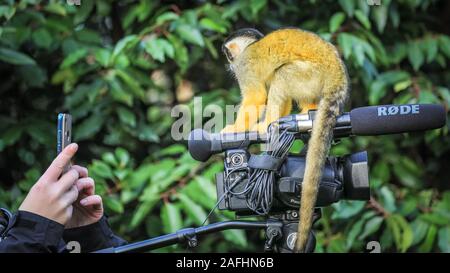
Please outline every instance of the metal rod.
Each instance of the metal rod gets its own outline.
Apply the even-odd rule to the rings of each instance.
[[[94,253],[113,253],[138,252],[143,252],[167,246],[186,241],[188,236],[197,235],[203,235],[217,232],[230,229],[260,229],[267,228],[268,224],[268,221],[228,221],[224,222],[220,222],[196,228],[192,228],[182,229],[177,232],[142,241],[129,244],[122,246],[109,248],[96,251]]]

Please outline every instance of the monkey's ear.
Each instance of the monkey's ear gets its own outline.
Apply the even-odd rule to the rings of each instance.
[[[237,42],[230,42],[224,45],[224,51],[227,57],[230,61],[233,61],[241,52],[241,50]]]

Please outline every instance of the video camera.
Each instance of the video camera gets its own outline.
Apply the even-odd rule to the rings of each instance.
[[[225,152],[224,171],[216,175],[218,208],[235,211],[237,215],[259,214],[265,216],[265,220],[259,221],[235,220],[215,223],[195,228],[186,228],[173,233],[118,247],[113,247],[96,251],[100,253],[117,253],[146,251],[184,242],[190,247],[198,246],[197,236],[204,235],[230,229],[265,229],[266,239],[263,251],[272,252],[293,252],[295,243],[299,218],[298,209],[300,202],[301,185],[305,168],[305,159],[306,147],[298,154],[288,154],[294,139],[299,139],[306,144],[314,124],[315,111],[311,111],[306,114],[290,115],[279,119],[275,131],[270,126],[268,134],[262,135],[252,132],[229,134],[210,134],[200,129],[193,130],[189,136],[188,149],[193,158],[199,161],[206,161],[214,154]],[[446,123],[446,112],[443,106],[430,104],[416,104],[412,105],[382,105],[356,108],[338,117],[333,131],[334,139],[352,136],[379,135],[428,130],[443,127]],[[316,203],[317,207],[327,206],[342,199],[357,200],[368,200],[370,196],[367,153],[364,151],[339,157],[328,157],[323,172]],[[249,153],[249,145],[263,143],[269,146],[267,151],[258,155]],[[306,252],[312,252],[315,247],[315,238],[312,231],[306,247]],[[320,208],[316,208],[313,221],[318,220],[321,215]]]
[[[237,215],[247,215],[251,214],[272,215],[291,209],[298,209],[300,202],[301,185],[305,168],[305,160],[306,146],[300,154],[289,154],[274,163],[269,162],[274,158],[250,154],[248,149],[251,144],[267,143],[267,135],[260,135],[255,132],[251,132],[231,134],[210,134],[203,130],[197,128],[189,134],[188,148],[193,158],[200,161],[206,161],[212,155],[216,153],[225,152],[224,165],[224,172],[216,175],[216,184],[219,209],[236,211]],[[413,105],[389,105],[373,106],[357,108],[338,117],[334,130],[334,138],[337,139],[354,135],[381,135],[426,130],[442,127],[446,120],[445,110],[442,106],[429,104],[417,104]],[[321,207],[327,206],[342,199],[355,200],[368,200],[370,196],[367,153],[364,151],[340,157],[328,157],[323,172],[319,188],[316,206]],[[274,172],[273,191],[269,210],[260,213],[259,207],[251,206],[251,191],[247,191],[249,182],[250,173],[256,169]],[[278,120],[278,130],[283,130],[292,134],[294,139],[299,139],[306,143],[313,127],[316,111],[310,111],[306,114],[291,115]]]

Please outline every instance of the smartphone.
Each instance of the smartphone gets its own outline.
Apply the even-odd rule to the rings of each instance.
[[[58,115],[57,130],[57,154],[61,153],[63,149],[71,143],[72,133],[72,116],[69,114],[63,113],[59,113]],[[63,173],[67,172],[70,167],[70,163],[68,165],[64,167]]]

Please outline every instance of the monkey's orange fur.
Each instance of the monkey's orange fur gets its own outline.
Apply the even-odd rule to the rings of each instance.
[[[345,69],[334,46],[328,43],[315,34],[298,29],[282,29],[273,32],[244,48],[239,48],[239,44],[232,41],[226,45],[236,57],[230,65],[238,80],[243,97],[240,109],[235,124],[226,127],[223,132],[247,131],[251,129],[265,132],[269,124],[282,116],[290,113],[293,100],[297,102],[304,112],[306,108],[310,109],[312,105],[317,105],[324,93],[329,93],[341,87],[346,81]],[[261,112],[267,100],[265,119],[259,124],[254,126],[263,113]],[[254,110],[250,108],[259,108],[257,115],[252,114]],[[271,97],[276,97],[275,101],[271,101]],[[269,93],[265,88],[269,87]]]
[[[298,29],[283,29],[273,32],[258,40],[250,35],[237,36],[226,42],[224,46],[228,51],[230,66],[238,81],[241,90],[242,100],[235,123],[224,128],[223,132],[233,132],[253,130],[265,132],[270,123],[290,113],[292,108],[292,101],[297,102],[303,113],[311,109],[318,109],[309,141],[301,196],[300,217],[296,247],[296,251],[304,251],[312,223],[312,217],[316,201],[319,181],[322,175],[322,170],[331,144],[333,128],[337,117],[341,112],[348,93],[348,80],[345,66],[341,60],[335,47],[315,34]],[[264,119],[257,124],[262,115],[265,111]]]

